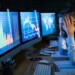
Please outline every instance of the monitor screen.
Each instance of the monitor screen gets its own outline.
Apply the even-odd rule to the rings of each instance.
[[[14,47],[20,44],[19,30],[18,25],[18,12],[0,12],[0,55],[4,54],[5,52],[9,51]]]
[[[50,34],[53,34],[56,30],[56,26],[55,13],[41,13],[41,20],[42,32],[42,36],[46,36]]]
[[[22,40],[22,42],[26,42],[35,38],[41,37],[40,36],[40,32],[39,19],[39,13],[37,12],[20,12],[20,14],[21,26]]]

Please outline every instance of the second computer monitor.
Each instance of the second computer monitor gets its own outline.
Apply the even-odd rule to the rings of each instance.
[[[25,42],[33,39],[36,38],[40,37],[40,33],[39,22],[39,13],[37,12],[20,12],[20,14],[21,26],[22,40],[22,42]]]

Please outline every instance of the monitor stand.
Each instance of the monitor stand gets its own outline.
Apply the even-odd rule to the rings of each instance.
[[[29,46],[31,47],[26,48],[26,59],[31,59],[33,56],[33,51],[35,50],[33,46]]]
[[[42,59],[43,58],[38,57],[36,53],[33,52],[38,48],[34,48],[34,46],[31,46],[27,48],[26,51],[26,59],[28,59],[34,61],[38,61]]]

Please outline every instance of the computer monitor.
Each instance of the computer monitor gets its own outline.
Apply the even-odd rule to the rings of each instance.
[[[12,49],[20,44],[20,40],[19,31],[18,23],[19,25],[18,18],[18,12],[5,12],[1,11],[3,12],[0,11],[0,56],[4,55],[5,54],[10,51],[12,50],[10,49]]]
[[[21,28],[22,40],[23,44],[24,43],[23,47],[26,48],[35,44],[41,40],[40,33],[40,24],[39,20],[40,22],[39,17],[39,12],[33,11],[35,12],[20,12]]]
[[[21,22],[21,26],[22,38],[22,42],[25,42],[30,40],[34,38],[40,37],[39,28],[40,30],[39,25],[39,20],[37,16],[38,16],[38,13],[32,12],[20,12]]]
[[[42,32],[42,36],[46,36],[50,34],[52,34],[56,32],[56,22],[55,13],[41,13],[41,22]]]

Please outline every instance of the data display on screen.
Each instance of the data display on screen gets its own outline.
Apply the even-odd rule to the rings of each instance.
[[[41,19],[42,31],[42,36],[47,36],[45,35],[53,34],[56,30],[56,26],[55,13],[41,13]]]
[[[22,38],[22,42],[25,42],[37,37],[40,37],[40,33],[39,20],[39,15],[38,17],[39,13],[35,12],[20,12],[21,26]]]
[[[8,51],[12,48],[19,44],[20,44],[19,32],[18,25],[18,12],[0,12],[0,55]]]

